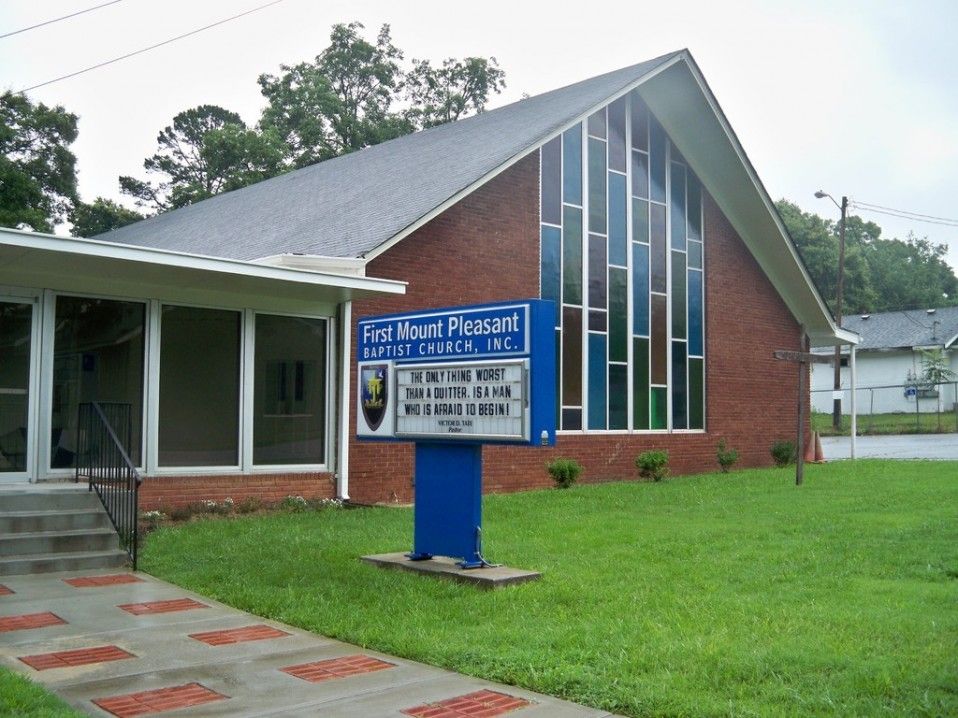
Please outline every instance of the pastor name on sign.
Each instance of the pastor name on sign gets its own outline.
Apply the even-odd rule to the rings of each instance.
[[[529,353],[529,306],[523,304],[489,307],[467,308],[363,320],[358,323],[357,355],[360,362],[390,360],[413,361],[430,360],[479,359],[485,357],[518,356]]]
[[[519,360],[438,364],[402,365],[396,366],[396,436],[521,440],[529,440],[527,377],[528,361]]]

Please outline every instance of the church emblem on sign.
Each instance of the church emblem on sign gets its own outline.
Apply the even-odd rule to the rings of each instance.
[[[364,366],[361,373],[362,407],[363,414],[370,429],[374,431],[380,426],[386,414],[386,407],[389,388],[388,383],[388,364],[377,364]]]

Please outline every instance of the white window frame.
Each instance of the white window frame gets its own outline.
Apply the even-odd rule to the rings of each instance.
[[[27,447],[25,471],[0,473],[0,484],[15,485],[32,481],[38,464],[37,439],[38,435],[37,424],[40,404],[37,377],[39,376],[41,355],[40,346],[40,331],[42,315],[42,291],[0,286],[0,302],[16,304],[31,304],[30,356],[29,363],[26,449]]]

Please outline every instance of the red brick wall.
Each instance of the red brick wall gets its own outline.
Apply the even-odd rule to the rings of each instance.
[[[635,477],[634,457],[651,447],[669,449],[673,474],[716,470],[715,446],[721,437],[741,452],[740,466],[770,465],[769,445],[778,438],[794,438],[797,409],[797,366],[772,359],[774,349],[799,349],[799,326],[765,275],[713,201],[705,197],[706,297],[706,434],[560,436],[555,449],[533,449],[522,447],[485,447],[484,452],[484,479],[486,491],[511,491],[552,485],[544,465],[557,455],[574,457],[584,465],[582,481],[600,481]],[[357,302],[353,309],[354,320],[369,315],[441,306],[537,297],[539,288],[538,159],[537,151],[513,166],[369,263],[367,275],[408,281],[406,296]],[[412,446],[352,441],[350,447],[350,496],[355,501],[368,503],[412,500]]]
[[[333,497],[335,493],[335,483],[330,473],[308,472],[297,473],[271,474],[267,473],[145,477],[140,488],[140,507],[143,511],[182,506],[208,499],[220,502],[229,497],[238,503],[250,495],[266,503],[277,502],[290,495],[298,495],[308,499]]]

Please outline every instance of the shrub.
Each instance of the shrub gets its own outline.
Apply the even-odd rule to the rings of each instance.
[[[188,504],[186,505],[182,505],[172,508],[169,513],[171,520],[176,521],[185,521],[190,519],[194,515],[194,504]]]
[[[731,467],[738,461],[740,455],[737,449],[729,449],[724,438],[719,441],[717,448],[717,459],[721,469],[722,473],[728,473]]]
[[[651,450],[641,453],[635,460],[635,464],[639,472],[640,477],[658,482],[667,476],[669,472],[668,467],[669,456],[667,450]]]
[[[262,503],[260,499],[254,496],[247,496],[236,505],[236,512],[243,514],[248,514],[260,510],[262,507]]]
[[[149,511],[145,511],[141,513],[141,520],[147,524],[148,530],[155,530],[161,522],[168,517],[161,511],[157,510],[151,510]]]
[[[336,509],[343,508],[343,500],[338,498],[322,498],[313,500],[309,503],[317,512],[325,509]]]
[[[279,509],[292,512],[301,512],[307,510],[309,507],[309,503],[304,497],[290,495],[283,498],[281,502],[277,505]]]
[[[558,458],[547,464],[546,468],[551,476],[557,488],[563,489],[571,487],[577,480],[583,469],[581,465],[573,459],[565,458]]]
[[[796,460],[796,447],[794,442],[787,440],[778,440],[771,446],[770,453],[777,467],[781,468],[787,466]]]

